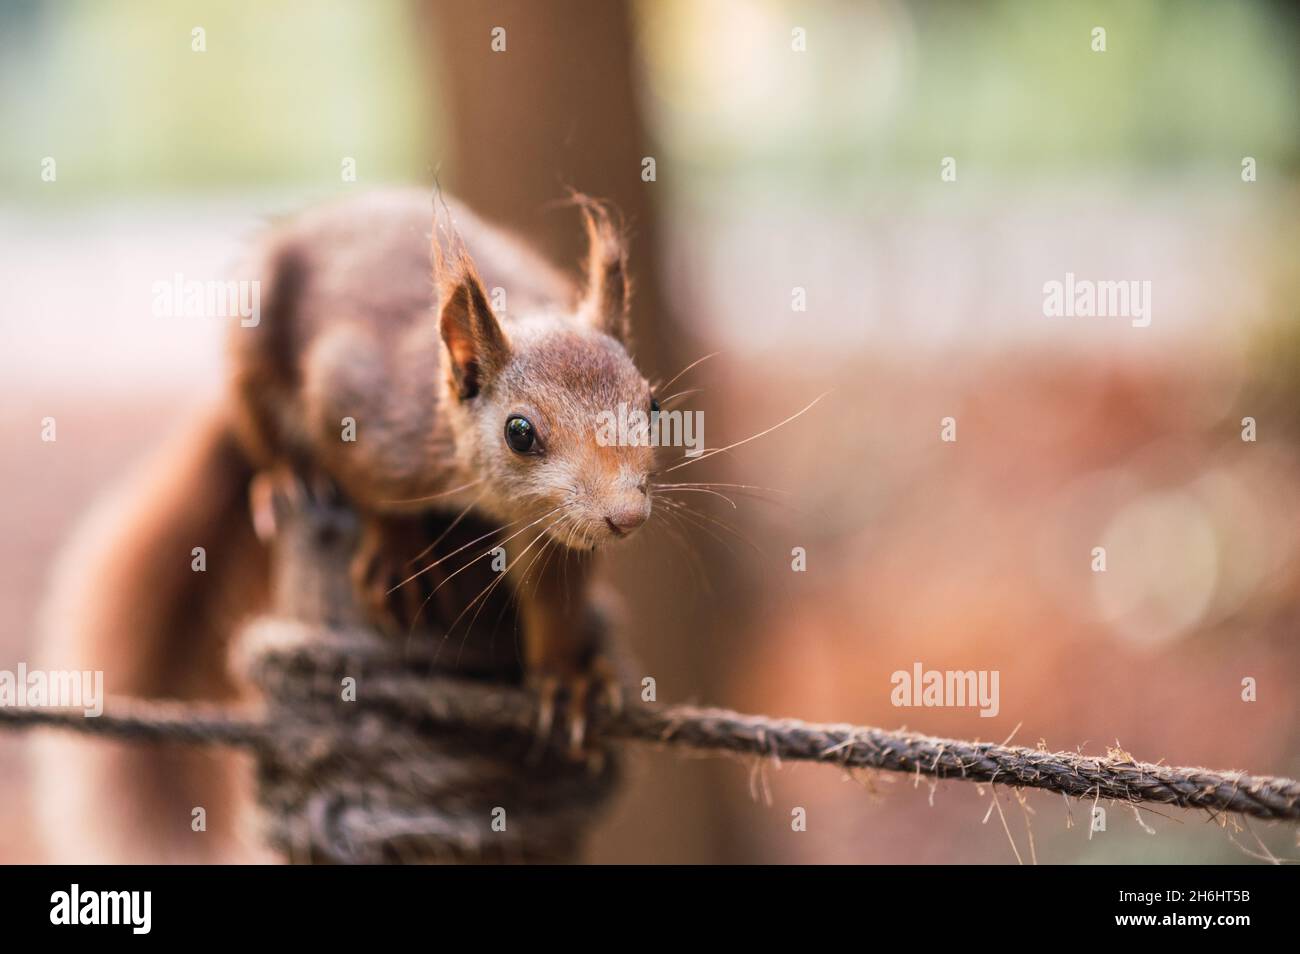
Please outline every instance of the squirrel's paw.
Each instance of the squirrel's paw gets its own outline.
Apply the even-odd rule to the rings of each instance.
[[[529,682],[538,697],[536,733],[539,746],[544,747],[549,743],[557,725],[564,725],[568,756],[576,760],[589,758],[594,754],[587,746],[587,729],[592,712],[599,706],[607,713],[616,714],[622,711],[624,702],[622,690],[613,668],[604,656],[596,656],[584,670],[554,670],[547,668],[529,675]]]
[[[368,526],[362,536],[361,544],[352,560],[350,571],[354,590],[367,618],[382,629],[391,632],[400,629],[401,623],[394,596],[402,587],[401,565],[384,538],[374,527]]]
[[[350,567],[352,582],[364,612],[373,624],[392,633],[406,632],[415,626],[431,592],[429,588],[430,578],[412,568],[411,555],[420,551],[423,540],[410,522],[373,520],[367,523]]]
[[[331,480],[322,474],[304,476],[287,463],[282,463],[256,473],[249,484],[248,497],[250,514],[255,532],[262,542],[268,544],[295,530],[304,529],[328,539],[355,532],[356,516],[344,504],[338,490]]]

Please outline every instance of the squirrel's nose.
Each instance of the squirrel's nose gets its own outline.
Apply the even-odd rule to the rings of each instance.
[[[650,509],[648,499],[642,497],[635,501],[631,501],[611,509],[606,515],[605,520],[608,527],[616,536],[622,536],[634,530],[646,522],[648,518]]]

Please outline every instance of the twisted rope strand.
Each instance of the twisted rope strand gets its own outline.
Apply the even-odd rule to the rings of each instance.
[[[846,768],[879,769],[934,777],[1042,789],[1080,798],[1157,803],[1238,813],[1266,819],[1300,820],[1300,782],[1282,777],[1254,776],[1241,772],[1158,765],[1122,759],[929,737],[923,734],[859,726],[823,724],[743,714],[724,709],[635,703],[616,713],[603,707],[592,715],[591,737],[690,748],[698,751],[831,764]],[[80,711],[0,707],[0,727],[19,729],[47,725],[90,734],[139,740],[228,745],[264,750],[298,742],[314,727],[267,723],[256,711],[111,697],[99,718],[86,718]],[[537,701],[532,694],[520,689],[459,679],[388,673],[368,678],[359,708],[379,706],[438,726],[528,732],[536,723]],[[315,726],[317,734],[330,726]]]

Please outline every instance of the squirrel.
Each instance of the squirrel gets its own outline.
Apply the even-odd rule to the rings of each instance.
[[[648,443],[598,441],[599,416],[623,405],[652,414],[659,405],[628,351],[630,284],[625,237],[604,204],[575,193],[589,242],[583,282],[575,282],[520,241],[449,199],[433,202],[420,190],[393,190],[318,207],[270,230],[239,274],[261,282],[260,320],[231,328],[229,390],[221,403],[103,505],[62,557],[45,607],[46,656],[65,665],[103,669],[108,692],[218,701],[239,700],[246,691],[227,668],[226,650],[239,625],[267,609],[273,585],[266,541],[275,533],[273,497],[287,482],[341,495],[358,514],[363,531],[350,576],[371,623],[394,634],[408,631],[431,598],[461,593],[451,579],[502,546],[520,632],[523,673],[539,692],[538,732],[548,736],[561,704],[568,715],[570,747],[582,750],[586,702],[598,691],[617,704],[617,684],[590,622],[595,551],[636,531],[651,515],[653,450]],[[235,848],[171,849],[192,843],[189,807],[177,822],[175,808],[246,797],[247,772],[231,771],[230,756],[167,750],[150,752],[111,746],[78,763],[83,785],[42,803],[62,841],[55,853],[80,861],[186,857],[191,861],[249,857],[241,832],[224,831]],[[445,532],[467,517],[494,529],[435,559],[427,515],[438,514]],[[51,741],[43,758],[44,776],[67,787],[68,750]],[[191,551],[206,548],[206,572],[192,572]],[[83,839],[98,827],[95,849]]]

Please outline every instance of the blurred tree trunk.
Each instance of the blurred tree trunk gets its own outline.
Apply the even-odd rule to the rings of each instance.
[[[642,158],[652,155],[640,102],[631,4],[614,0],[435,0],[418,6],[438,90],[447,147],[439,178],[445,187],[489,219],[515,229],[560,265],[576,270],[586,242],[575,210],[555,207],[568,186],[617,204],[631,228],[634,354],[647,377],[666,380],[702,353],[670,315],[661,283],[656,207],[663,184],[642,181]],[[682,599],[664,599],[664,571],[675,557],[661,534],[642,533],[631,556],[614,555],[611,578],[629,608],[628,634],[634,653],[658,682],[662,699],[676,699],[713,689],[709,628]],[[623,825],[615,822],[609,837],[594,846],[596,860],[716,861],[723,821],[713,815],[713,766],[658,755],[659,764],[624,795]],[[505,51],[493,51],[493,29],[504,28]]]

